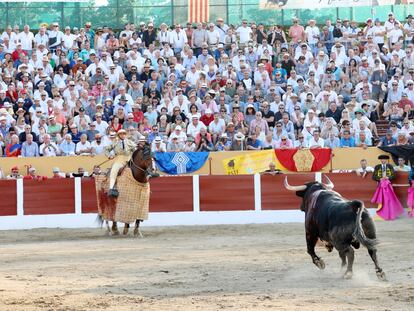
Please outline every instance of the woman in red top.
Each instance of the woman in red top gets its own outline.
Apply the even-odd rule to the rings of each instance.
[[[119,122],[119,118],[116,116],[114,116],[112,120],[110,128],[110,132],[117,132],[122,128],[122,124],[120,123]]]
[[[11,141],[6,147],[6,157],[18,157],[21,153],[21,144],[19,143],[19,139],[17,135],[16,136],[15,134],[11,136]]]

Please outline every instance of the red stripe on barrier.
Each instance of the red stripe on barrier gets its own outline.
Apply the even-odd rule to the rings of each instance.
[[[10,180],[1,180],[0,183],[0,187],[2,196],[2,200],[0,200],[0,216],[16,216],[17,214],[17,198],[16,181]]]
[[[304,174],[274,175],[276,176],[266,175],[261,175],[261,196],[262,210],[299,210],[302,199],[296,196],[295,192],[287,190],[284,186],[284,182],[285,176],[288,176],[288,181],[290,185],[300,185],[305,183],[310,182],[315,180],[315,174],[311,173],[302,173]]]
[[[184,177],[162,177],[150,180],[150,185],[151,191],[149,209],[150,212],[189,212],[193,211],[193,185],[191,176],[186,176]]]
[[[95,186],[95,182],[94,178],[83,178],[81,179],[82,197],[82,213],[97,213],[98,211],[97,204],[97,200]]]
[[[24,187],[24,215],[36,215],[59,214],[75,213],[74,179],[49,179],[44,181],[26,180],[23,181]]]
[[[352,200],[361,200],[367,208],[371,208],[378,207],[374,204],[370,202],[376,190],[377,184],[372,178],[372,174],[367,174],[365,178],[362,178],[356,175],[356,173],[342,173],[338,174],[334,173],[330,173],[321,175],[327,175],[331,179],[334,184],[334,190],[341,194],[344,198]],[[322,182],[326,182],[324,178],[323,178]]]
[[[254,175],[240,175],[238,176],[200,176],[200,211],[231,211],[236,210],[240,211],[245,210],[254,210]]]

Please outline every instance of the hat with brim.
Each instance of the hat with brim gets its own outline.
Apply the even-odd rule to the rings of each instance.
[[[390,159],[390,156],[388,155],[383,154],[379,156],[378,157],[379,160],[385,159],[386,160]]]
[[[120,134],[127,134],[126,130],[122,129],[120,129],[117,133],[118,137]]]
[[[241,133],[237,133],[235,136],[235,140],[240,141],[244,140],[245,139],[245,135]]]

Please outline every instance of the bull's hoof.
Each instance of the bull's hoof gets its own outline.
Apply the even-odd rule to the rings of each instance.
[[[325,244],[325,246],[328,252],[332,252],[333,248],[333,245],[329,243]]]
[[[113,197],[115,198],[119,196],[119,194],[118,190],[114,189],[109,189],[108,193],[108,197]]]
[[[384,273],[381,269],[381,271],[377,271],[376,274],[379,280],[383,281],[387,281],[386,277],[385,272]]]
[[[325,269],[325,265],[324,261],[320,258],[319,259],[315,259],[314,262],[314,263],[318,268],[322,270]]]
[[[352,271],[348,271],[344,274],[343,278],[346,279],[351,279],[353,275]]]

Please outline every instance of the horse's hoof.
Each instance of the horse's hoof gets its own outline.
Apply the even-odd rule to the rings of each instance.
[[[114,230],[113,232],[112,230],[112,236],[118,236],[120,234],[118,230]]]
[[[144,238],[143,237],[143,236],[140,230],[139,229],[135,229],[134,232],[134,237]]]
[[[325,269],[325,265],[324,261],[320,258],[319,259],[315,259],[314,262],[314,263],[318,268],[322,270]]]
[[[381,269],[381,271],[377,271],[376,274],[379,280],[383,281],[387,281],[386,277],[385,272],[384,273]]]
[[[123,233],[123,235],[127,235],[129,230],[127,229],[129,228],[124,228]]]
[[[114,189],[109,189],[108,193],[108,197],[112,197],[115,198],[119,196],[119,194],[118,190]]]
[[[352,271],[347,271],[344,275],[344,279],[351,279],[353,275]]]

